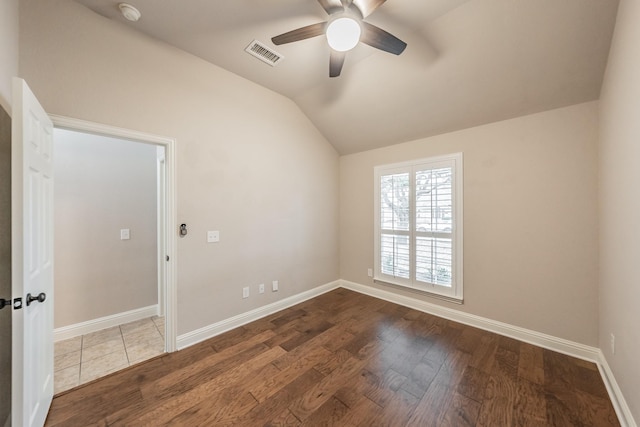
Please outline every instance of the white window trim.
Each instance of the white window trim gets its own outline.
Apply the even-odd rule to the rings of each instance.
[[[459,303],[463,303],[463,170],[463,153],[454,153],[448,155],[419,159],[417,160],[378,166],[374,167],[374,281],[404,287],[439,298],[449,301]],[[426,165],[430,168],[436,168],[439,164],[453,165],[453,203],[454,221],[452,234],[453,251],[452,255],[453,275],[451,288],[428,285],[415,285],[415,244],[416,232],[414,224],[415,218],[415,171]],[[384,175],[407,171],[411,173],[410,182],[411,193],[410,216],[410,249],[411,259],[410,263],[411,279],[405,279],[382,274],[381,270],[380,247],[381,232],[380,221],[380,177]]]

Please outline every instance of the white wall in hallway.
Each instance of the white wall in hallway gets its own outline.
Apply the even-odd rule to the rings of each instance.
[[[54,136],[55,193],[54,201],[55,225],[55,327],[58,328],[157,304],[157,217],[156,146],[66,130],[56,129]],[[121,240],[120,229],[130,229],[130,240]]]

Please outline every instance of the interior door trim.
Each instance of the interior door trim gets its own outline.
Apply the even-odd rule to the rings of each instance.
[[[177,350],[177,262],[178,256],[177,252],[176,225],[177,212],[176,157],[176,139],[133,130],[116,127],[68,117],[49,114],[55,128],[59,128],[97,134],[110,137],[121,138],[143,143],[165,147],[166,181],[165,195],[166,199],[166,224],[164,232],[168,258],[158,262],[166,262],[165,293],[166,298],[165,315],[165,352],[173,352]]]

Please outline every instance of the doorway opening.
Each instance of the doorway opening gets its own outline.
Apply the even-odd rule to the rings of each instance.
[[[57,173],[54,191],[55,225],[55,275],[56,281],[54,319],[55,360],[54,373],[55,393],[60,392],[164,353],[174,351],[176,347],[175,248],[175,148],[173,139],[61,117],[51,116],[54,126],[54,169]]]

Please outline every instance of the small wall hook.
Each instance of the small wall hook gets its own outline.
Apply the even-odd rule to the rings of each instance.
[[[183,237],[187,235],[188,233],[187,229],[187,225],[183,223],[183,224],[180,225],[180,230],[179,232],[181,237]]]

